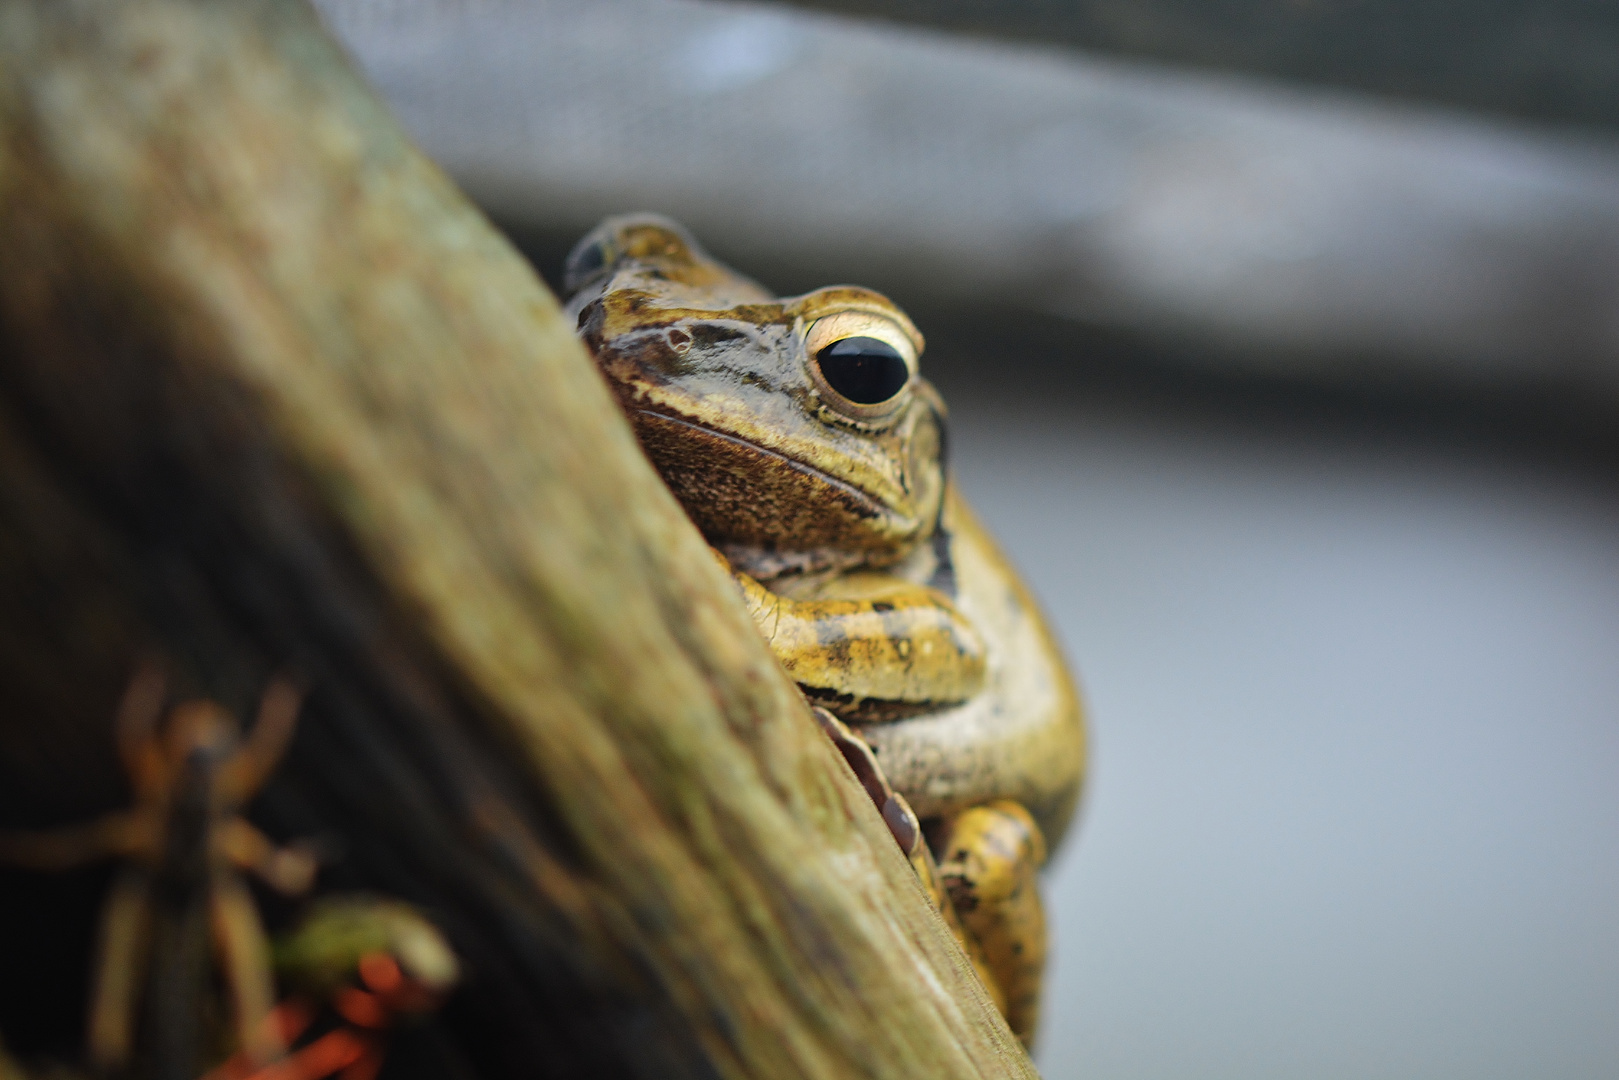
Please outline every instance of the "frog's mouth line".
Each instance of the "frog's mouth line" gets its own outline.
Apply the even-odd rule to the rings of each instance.
[[[893,517],[894,513],[873,495],[844,480],[778,452],[699,423],[669,413],[638,407],[635,412],[651,419],[695,430],[734,446],[744,451],[781,462],[809,478],[839,491],[860,507],[865,515],[873,518]]]

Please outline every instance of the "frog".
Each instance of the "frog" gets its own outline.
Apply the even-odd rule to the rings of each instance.
[[[925,339],[902,309],[874,289],[839,284],[784,298],[712,258],[682,226],[656,214],[608,217],[575,245],[564,266],[568,313],[651,463],[732,578],[766,642],[866,787],[1014,1033],[1030,1046],[1037,1028],[1048,934],[1037,874],[1074,819],[1087,764],[1086,726],[1075,681],[1051,628],[1020,576],[964,500],[949,469],[946,402],[919,370]]]

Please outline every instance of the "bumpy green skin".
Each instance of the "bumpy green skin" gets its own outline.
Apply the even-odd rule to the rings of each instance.
[[[945,407],[916,369],[923,339],[901,310],[871,290],[842,285],[783,299],[711,260],[678,225],[652,215],[609,219],[579,243],[569,261],[570,312],[657,470],[731,570],[773,651],[810,699],[858,727],[891,784],[931,826],[939,851],[1003,842],[1009,827],[983,828],[986,817],[962,813],[995,802],[1016,807],[1031,835],[1010,857],[951,856],[950,893],[973,908],[977,935],[995,943],[990,965],[998,998],[1024,1040],[1032,1038],[1044,952],[1044,925],[1032,874],[1074,815],[1085,764],[1085,733],[1075,687],[1049,629],[1020,580],[948,481],[943,459]],[[874,406],[843,399],[818,369],[816,351],[840,336],[875,336],[905,358],[911,375],[895,397]],[[1028,888],[990,887],[976,877],[987,866]],[[990,956],[976,940],[968,951]]]

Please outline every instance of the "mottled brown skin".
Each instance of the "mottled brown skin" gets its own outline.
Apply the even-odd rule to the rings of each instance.
[[[916,369],[924,340],[901,310],[871,290],[842,285],[782,299],[709,259],[678,225],[650,214],[608,219],[577,245],[567,264],[571,313],[655,467],[731,571],[772,650],[812,702],[830,711],[822,723],[878,804],[1020,1038],[1033,1039],[1045,952],[1045,927],[1034,874],[1073,816],[1085,763],[1085,737],[1077,696],[1061,654],[1020,580],[948,482],[943,458],[945,407]],[[902,388],[877,403],[844,397],[818,358],[829,345],[851,338],[875,339],[906,364]],[[911,808],[922,817],[931,844],[908,843]]]

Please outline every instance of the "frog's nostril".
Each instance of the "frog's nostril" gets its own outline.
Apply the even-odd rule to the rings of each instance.
[[[815,357],[826,385],[856,405],[874,405],[887,401],[903,390],[910,377],[910,370],[903,356],[891,345],[874,337],[857,336],[841,339],[820,350]]]

